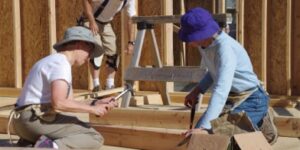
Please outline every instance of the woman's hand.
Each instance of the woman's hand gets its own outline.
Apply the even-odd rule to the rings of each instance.
[[[196,133],[203,134],[208,134],[208,131],[202,128],[193,128],[195,129],[191,129],[187,131],[182,133],[183,136],[187,137],[191,135]]]

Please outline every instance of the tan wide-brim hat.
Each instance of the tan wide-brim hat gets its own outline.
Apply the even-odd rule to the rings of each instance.
[[[98,57],[104,53],[103,49],[102,48],[96,41],[93,35],[93,34],[88,28],[80,26],[76,26],[74,27],[68,28],[65,33],[64,36],[63,40],[53,45],[53,48],[57,51],[59,51],[63,45],[72,41],[81,41],[88,42],[94,45],[94,49],[92,51],[90,55],[90,58],[93,58]]]

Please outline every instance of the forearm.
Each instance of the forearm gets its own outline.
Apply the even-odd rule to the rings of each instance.
[[[132,22],[131,17],[128,17],[128,23],[126,24],[128,24],[127,28],[128,32],[128,40],[130,41],[134,41],[135,39],[134,24]]]
[[[92,1],[90,0],[83,0],[83,4],[84,12],[85,16],[88,18],[89,22],[95,22],[95,20],[92,9]]]
[[[85,113],[92,113],[92,105],[91,107],[90,102],[88,103],[79,102],[71,99],[62,99],[55,102],[52,102],[52,105],[54,109],[60,111],[64,112],[68,112]]]
[[[199,94],[200,93],[204,94],[209,88],[212,84],[213,82],[213,80],[210,74],[207,72],[203,78],[199,83],[198,86],[199,90]]]

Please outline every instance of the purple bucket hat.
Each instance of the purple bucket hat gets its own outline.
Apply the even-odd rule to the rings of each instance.
[[[207,39],[207,38],[211,37],[217,32],[220,30],[219,26],[208,11],[202,8],[198,7],[190,10],[185,13],[181,18],[181,27],[179,31],[179,37],[182,41],[186,42],[190,42]]]

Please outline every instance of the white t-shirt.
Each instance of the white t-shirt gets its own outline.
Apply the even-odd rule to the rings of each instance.
[[[32,67],[23,87],[21,95],[18,99],[17,101],[17,105],[18,107],[31,104],[50,103],[51,101],[51,82],[52,82],[59,79],[65,80],[69,85],[69,89],[71,90],[72,77],[71,72],[71,66],[67,59],[68,58],[64,55],[59,53],[55,53],[55,54],[50,55],[40,60]]]
[[[102,22],[107,22],[111,21],[116,14],[117,13],[121,10],[123,6],[124,0],[109,0],[108,2],[101,13],[96,19]],[[136,15],[135,2],[135,0],[127,0],[127,2],[124,7],[126,10],[128,16],[131,17],[135,15]],[[93,0],[93,6],[94,4],[93,11],[94,13],[105,0]]]

